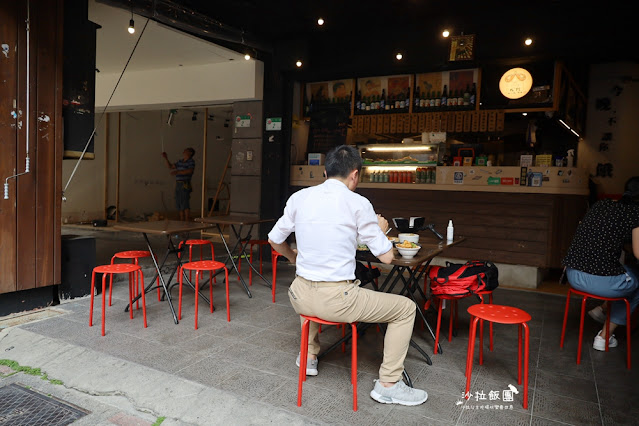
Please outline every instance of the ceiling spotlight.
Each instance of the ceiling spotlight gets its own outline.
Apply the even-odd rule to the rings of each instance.
[[[446,38],[449,37],[450,33],[448,29],[444,29],[442,33],[442,36]]]
[[[302,65],[302,61],[298,59],[296,62],[296,65],[299,69]]]
[[[197,115],[198,113],[194,111],[192,117],[192,121],[196,121],[197,119]]]
[[[134,34],[135,32],[134,24],[134,20],[132,19],[130,19],[128,30],[128,31],[130,34]]]
[[[398,60],[402,60],[403,56],[402,53],[398,52],[396,55],[396,59]]]
[[[251,58],[250,54],[246,53],[244,57],[244,59],[248,61],[248,60],[252,59]]]
[[[524,43],[525,43],[526,46],[530,46],[532,44],[533,40],[529,37],[527,38],[526,38]]]
[[[317,22],[319,26],[321,26],[325,23],[324,19],[320,17],[321,18],[318,18]]]

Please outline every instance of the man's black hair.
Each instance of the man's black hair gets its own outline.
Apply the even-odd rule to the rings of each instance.
[[[619,201],[625,204],[639,204],[639,176],[635,176],[628,179],[625,184],[624,188],[624,192],[622,197]]]
[[[345,86],[344,82],[339,81],[333,84],[333,92],[335,92],[341,87],[345,87]]]
[[[327,155],[325,161],[325,167],[327,178],[335,177],[346,178],[355,169],[361,172],[362,164],[362,160],[358,150],[354,147],[349,145],[341,145],[332,149]]]
[[[192,147],[189,147],[185,149],[191,153],[191,157],[193,157],[195,155],[195,151]]]

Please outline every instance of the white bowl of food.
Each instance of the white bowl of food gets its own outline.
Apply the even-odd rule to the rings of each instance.
[[[408,242],[404,242],[395,246],[400,255],[405,259],[412,259],[417,253],[421,247],[414,243]]]
[[[398,236],[399,242],[402,243],[406,241],[417,244],[419,240],[419,235],[415,233],[399,233]]]

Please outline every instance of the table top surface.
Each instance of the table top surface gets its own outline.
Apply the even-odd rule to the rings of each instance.
[[[159,234],[170,235],[180,233],[184,233],[206,229],[211,227],[214,225],[209,223],[191,222],[172,220],[161,220],[159,221],[148,221],[128,223],[121,223],[114,225],[114,229],[126,231],[137,232],[152,234]]]
[[[391,264],[397,266],[403,266],[410,267],[419,266],[439,255],[448,248],[460,243],[464,241],[466,237],[456,236],[452,242],[421,237],[419,244],[421,248],[413,258],[409,259],[403,258],[398,252],[396,248],[393,248],[394,258]],[[356,256],[357,260],[375,263],[382,263],[369,251],[358,250]]]
[[[212,216],[193,219],[197,222],[208,224],[242,225],[249,225],[270,222],[274,222],[276,219],[264,219],[253,216],[248,215],[235,214]]]

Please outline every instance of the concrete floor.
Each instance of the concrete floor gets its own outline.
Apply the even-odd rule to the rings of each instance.
[[[476,351],[470,400],[461,399],[465,386],[464,368],[468,337],[468,298],[460,301],[459,331],[450,343],[442,330],[442,354],[433,355],[433,340],[417,321],[413,337],[432,357],[430,366],[414,348],[409,349],[405,366],[416,387],[428,390],[429,400],[419,407],[404,407],[378,404],[368,396],[382,359],[383,336],[372,327],[360,336],[358,355],[358,412],[352,412],[352,389],[349,380],[349,356],[336,349],[319,362],[319,376],[307,378],[302,407],[296,407],[297,371],[294,360],[299,350],[299,319],[288,302],[287,289],[294,276],[294,267],[279,261],[276,303],[271,303],[271,290],[254,278],[250,299],[238,283],[236,276],[230,280],[230,322],[226,321],[223,279],[213,286],[215,312],[211,313],[202,299],[199,305],[199,329],[194,329],[194,291],[185,289],[182,321],[175,325],[166,301],[158,301],[156,292],[147,293],[148,328],[143,327],[141,309],[131,320],[123,308],[128,304],[127,283],[117,281],[113,293],[113,305],[106,310],[106,336],[100,336],[101,305],[96,302],[93,327],[88,327],[89,297],[69,300],[55,308],[60,313],[6,328],[0,332],[0,352],[4,358],[45,370],[50,377],[62,380],[63,386],[53,386],[44,381],[33,383],[55,396],[93,411],[76,424],[121,424],[112,419],[128,416],[132,424],[150,424],[156,417],[166,417],[165,424],[444,424],[539,425],[568,424],[636,424],[639,410],[634,404],[639,394],[637,367],[629,371],[625,367],[626,340],[623,327],[618,332],[619,346],[606,353],[592,350],[592,339],[600,327],[587,316],[581,365],[576,364],[579,303],[572,301],[565,347],[558,348],[566,296],[499,287],[494,294],[494,303],[519,307],[530,313],[529,409],[522,409],[522,385],[517,384],[517,327],[495,324],[495,351],[484,350],[484,365],[479,366]],[[135,248],[135,242],[100,237],[101,257],[109,258],[113,251]],[[320,337],[325,346],[341,335],[334,327],[326,327]],[[502,395],[513,384],[518,391],[512,402],[503,402]],[[34,380],[21,374],[1,377],[0,386],[13,380]],[[635,333],[632,346],[635,364],[639,347],[639,336]],[[265,277],[271,278],[270,263],[264,262]],[[223,249],[216,246],[216,256],[223,259]],[[429,312],[430,323],[435,325],[435,312]],[[176,287],[172,292],[176,308],[178,292]],[[158,247],[165,247],[166,241],[157,240]],[[447,309],[443,329],[447,329]]]

